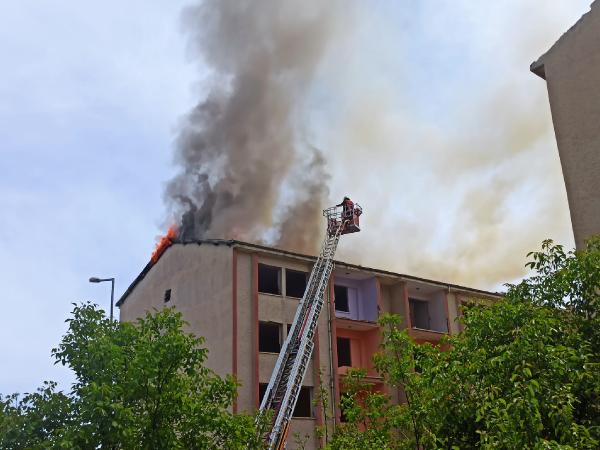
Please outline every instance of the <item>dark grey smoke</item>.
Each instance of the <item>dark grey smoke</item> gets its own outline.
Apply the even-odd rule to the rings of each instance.
[[[329,178],[326,168],[326,160],[318,149],[313,148],[312,159],[300,167],[301,173],[292,176],[292,188],[297,194],[295,201],[284,209],[283,219],[279,226],[281,233],[277,245],[281,247],[314,253],[318,248],[320,232],[325,228],[322,215],[323,201],[328,198],[329,191],[326,182]]]
[[[167,184],[166,199],[175,217],[181,217],[180,232],[183,239],[212,238],[233,238],[258,241],[271,229],[271,236],[281,236],[275,244],[302,251],[313,251],[318,241],[321,224],[320,211],[328,194],[323,156],[316,150],[307,149],[300,131],[305,119],[302,107],[325,50],[335,31],[341,3],[316,0],[208,0],[184,10],[184,22],[193,55],[211,69],[207,94],[185,118],[177,139],[176,160],[180,172]],[[285,199],[298,201],[295,208],[281,207],[283,190]],[[302,211],[302,219],[298,217],[298,211]]]

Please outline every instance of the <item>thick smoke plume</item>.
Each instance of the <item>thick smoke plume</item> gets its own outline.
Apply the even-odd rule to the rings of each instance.
[[[176,162],[181,170],[167,185],[166,197],[175,217],[181,217],[181,239],[224,238],[260,241],[269,235],[271,243],[295,250],[313,252],[319,240],[314,238],[321,232],[320,211],[328,195],[325,162],[320,151],[304,144],[302,106],[328,44],[335,33],[340,7],[334,2],[287,0],[248,1],[238,0],[207,0],[184,11],[185,27],[193,54],[211,69],[206,96],[184,119],[177,141]]]
[[[420,2],[379,2],[302,0],[206,0],[183,13],[192,53],[203,68],[204,99],[184,118],[177,141],[178,174],[167,186],[166,197],[176,222],[181,220],[182,238],[237,238],[307,252],[316,251],[323,226],[320,209],[348,194],[365,207],[361,233],[345,238],[338,255],[343,260],[487,289],[524,275],[525,254],[549,237],[571,245],[568,210],[544,83],[528,72],[529,64],[552,44],[576,19],[564,15],[572,7],[557,3],[540,10],[538,0],[512,0],[491,4],[466,0],[424,0]]]
[[[341,245],[339,257],[369,266],[385,268],[424,277],[489,289],[525,275],[526,254],[548,237],[572,246],[567,201],[553,132],[545,83],[528,71],[530,62],[544,52],[576,19],[564,17],[565,5],[541,10],[536,0],[509,0],[491,5],[467,0],[447,1],[425,0],[416,7],[402,8],[405,27],[393,27],[387,18],[393,16],[398,21],[398,12],[375,11],[376,15],[346,55],[346,77],[331,83],[350,95],[337,103],[346,106],[333,126],[326,147],[341,150],[330,155],[333,188],[342,179],[353,179],[353,194],[364,204],[363,231],[352,238],[353,246]],[[379,50],[370,52],[368,65],[360,56],[362,44]],[[343,174],[335,171],[343,166]]]

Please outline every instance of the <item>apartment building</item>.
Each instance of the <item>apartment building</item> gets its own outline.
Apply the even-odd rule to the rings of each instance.
[[[553,122],[567,194],[574,235],[577,248],[582,249],[587,238],[600,232],[600,38],[600,1],[596,0],[592,3],[590,11],[586,14],[570,29],[543,55],[530,66],[531,71],[546,80]]]
[[[209,354],[207,365],[221,375],[232,374],[242,383],[233,411],[252,411],[256,409],[269,380],[282,344],[288,333],[314,261],[314,257],[233,240],[205,240],[173,244],[164,251],[155,263],[150,262],[133,282],[118,302],[123,322],[134,320],[153,308],[173,306],[182,312],[191,332],[205,337]],[[343,379],[349,367],[367,368],[369,380],[398,399],[399,393],[386,388],[372,365],[372,354],[378,350],[381,333],[376,322],[381,313],[390,312],[402,315],[404,324],[415,341],[437,343],[446,333],[458,333],[461,305],[476,299],[493,300],[499,298],[499,294],[341,262],[336,263],[325,300],[326,304],[319,319],[312,359],[295,411],[288,440],[288,448],[295,448],[293,435],[310,436],[306,448],[318,448],[319,444],[315,429],[324,422],[321,410],[313,405],[313,400],[320,388],[325,389],[330,400],[327,406],[332,427],[340,421],[339,398],[343,391]]]

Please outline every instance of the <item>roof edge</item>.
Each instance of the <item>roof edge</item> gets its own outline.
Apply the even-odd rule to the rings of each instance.
[[[406,280],[423,282],[442,287],[447,287],[456,290],[467,292],[479,293],[490,296],[497,297],[504,295],[499,292],[493,292],[481,289],[473,288],[456,284],[401,273],[359,265],[338,260],[334,260],[334,264],[357,270],[367,271],[382,275],[401,278]],[[317,258],[313,256],[291,251],[250,243],[234,240],[233,243],[237,246],[242,247],[286,255],[298,257],[309,260],[316,260]]]
[[[133,290],[142,280],[146,275],[154,264],[150,260],[129,286],[121,296],[115,304],[118,308],[123,304],[125,300]],[[167,251],[169,247],[162,252],[161,256]]]
[[[132,291],[145,277],[150,270],[174,244],[184,244],[182,245],[193,243],[200,245],[204,243],[211,243],[214,245],[219,245],[224,244],[228,246],[233,245],[235,241],[231,240],[213,239],[211,240],[205,240],[185,241],[175,240],[161,252],[155,262],[149,261],[146,265],[121,296],[115,304],[118,308],[121,306]]]
[[[543,57],[543,56],[537,60],[531,63],[530,66],[530,71],[541,78],[545,80],[546,80],[545,67],[544,63],[541,61]]]
[[[310,261],[314,261],[318,258],[315,256],[268,246],[236,240],[214,239],[207,239],[203,240],[194,240],[184,241],[174,240],[173,243],[162,252],[156,262],[149,261],[139,274],[132,282],[116,303],[116,307],[120,307],[135,288],[145,277],[151,269],[173,245],[191,245],[189,244],[203,245],[207,244],[240,247],[253,251],[258,251],[301,258]],[[358,270],[371,272],[380,275],[400,278],[409,281],[414,281],[423,282],[451,290],[459,291],[467,293],[474,293],[492,297],[502,297],[503,293],[484,290],[436,280],[379,269],[368,267],[342,261],[334,260],[335,265]]]
[[[530,65],[530,71],[545,80],[546,80],[545,65],[544,61],[547,55],[549,54],[564,41],[571,32],[575,29],[580,26],[582,22],[586,20],[586,16],[587,16],[596,8],[600,8],[600,0],[594,0],[590,5],[590,9],[586,12],[566,31],[551,45],[549,49],[545,52],[535,61]]]

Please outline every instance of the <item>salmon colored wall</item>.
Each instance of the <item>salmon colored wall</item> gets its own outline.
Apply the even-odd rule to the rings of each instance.
[[[372,358],[374,353],[378,350],[380,341],[380,333],[378,329],[367,331],[356,331],[339,328],[337,328],[336,333],[337,337],[346,338],[350,339],[351,353],[352,367],[363,368],[367,369],[367,375],[377,376],[377,373],[374,368]]]
[[[313,400],[318,396],[321,389],[320,364],[320,347],[318,325],[315,331],[314,342],[313,361],[314,381],[313,396]],[[319,427],[323,426],[323,419],[322,408],[328,408],[328,405],[315,405],[316,418],[317,426]],[[321,435],[320,441],[321,447],[325,444],[324,439]]]
[[[331,375],[333,378],[334,391],[335,411],[335,417],[334,419],[336,423],[340,423],[340,414],[341,412],[339,407],[341,399],[340,394],[339,378],[337,375],[338,358],[337,357],[337,334],[334,298],[334,286],[333,279],[330,278],[329,285],[329,300],[331,327],[331,342],[332,364],[333,372]]]

